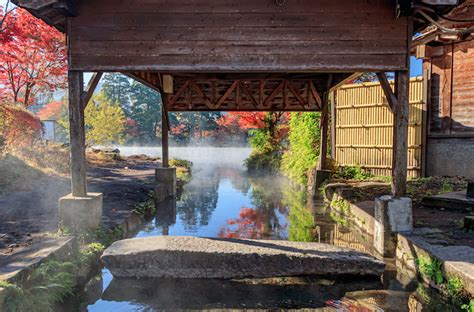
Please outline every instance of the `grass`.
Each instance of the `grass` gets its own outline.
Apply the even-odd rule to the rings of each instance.
[[[473,299],[469,298],[469,294],[465,290],[463,281],[458,277],[446,277],[443,272],[442,267],[442,262],[435,258],[427,256],[421,256],[416,259],[416,263],[421,276],[435,283],[446,301],[450,301],[454,305],[466,311],[473,312],[472,309],[473,308],[472,303]]]
[[[14,191],[30,190],[33,186],[30,182],[37,181],[45,176],[44,172],[38,169],[34,168],[18,157],[10,154],[5,155],[0,157],[0,194],[3,193]]]

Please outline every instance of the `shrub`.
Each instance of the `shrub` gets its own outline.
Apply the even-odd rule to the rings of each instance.
[[[263,171],[276,172],[280,169],[281,157],[281,151],[280,145],[275,142],[274,138],[271,137],[269,132],[265,130],[261,129],[249,131],[252,136],[249,141],[252,147],[252,152],[250,156],[245,160],[244,165],[246,166],[247,170],[251,172],[256,171]]]
[[[282,160],[282,169],[288,176],[300,184],[307,185],[308,181],[308,174],[309,170],[316,166],[319,154],[320,132],[319,122],[320,118],[320,113],[311,112],[309,113],[293,113],[290,115],[289,130],[289,148],[284,154]]]
[[[41,137],[42,131],[42,126],[39,119],[26,110],[17,106],[7,105],[0,105],[0,144],[5,149],[20,149],[27,146],[30,146]]]
[[[353,180],[366,180],[374,177],[374,175],[369,172],[365,171],[361,166],[355,165],[357,166],[339,166],[334,174],[334,178],[338,179]]]

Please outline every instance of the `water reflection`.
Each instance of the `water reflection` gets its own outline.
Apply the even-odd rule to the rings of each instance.
[[[194,168],[192,181],[185,186],[180,198],[166,201],[157,205],[156,217],[137,236],[175,235],[267,239],[288,239],[293,241],[318,242],[353,248],[370,253],[371,242],[335,221],[325,206],[320,203],[308,199],[305,191],[293,186],[285,178],[273,176],[247,176],[241,167],[221,165],[213,168],[199,167]],[[361,279],[346,281],[320,280],[307,280],[299,281],[282,279],[268,283],[255,283],[243,281],[189,280],[163,280],[135,281],[111,279],[110,273],[104,269],[103,280],[103,293],[100,300],[88,306],[88,311],[143,311],[187,309],[256,308],[268,309],[301,308],[317,308],[326,306],[325,302],[333,300],[337,303],[347,292],[365,289],[379,289],[383,288],[379,281],[365,281]]]

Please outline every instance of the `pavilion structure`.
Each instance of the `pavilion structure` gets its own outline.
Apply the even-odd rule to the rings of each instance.
[[[440,4],[449,4],[454,1],[335,0],[80,0],[14,0],[13,2],[67,34],[69,71],[69,93],[72,197],[87,197],[84,116],[84,110],[103,72],[119,72],[138,80],[148,86],[161,92],[164,104],[163,141],[163,167],[168,165],[168,135],[167,111],[322,111],[321,127],[322,131],[320,169],[325,169],[328,131],[328,100],[330,91],[356,75],[365,72],[376,72],[394,116],[392,194],[395,199],[406,195],[409,74],[411,37],[423,25],[413,15],[412,7],[417,4],[430,5],[436,11]],[[96,72],[88,87],[83,87],[83,72]],[[386,72],[395,72],[395,89],[391,88],[387,80]]]

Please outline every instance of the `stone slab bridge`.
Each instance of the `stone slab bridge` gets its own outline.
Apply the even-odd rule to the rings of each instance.
[[[87,194],[86,174],[84,110],[103,72],[121,72],[161,92],[164,104],[163,141],[163,166],[168,167],[168,111],[321,111],[322,140],[319,168],[325,170],[328,135],[329,92],[348,80],[363,72],[377,72],[394,117],[392,194],[396,199],[406,194],[409,77],[411,39],[414,33],[426,25],[412,9],[416,6],[427,6],[434,12],[446,9],[442,4],[457,4],[451,0],[367,0],[363,1],[343,0],[171,0],[13,0],[13,2],[66,34],[68,46],[68,61],[72,194],[64,203],[92,196],[101,202],[101,196]],[[95,73],[86,89],[83,85],[83,72]],[[386,72],[395,72],[395,89],[389,87]],[[89,200],[87,205],[95,207],[94,200]]]

